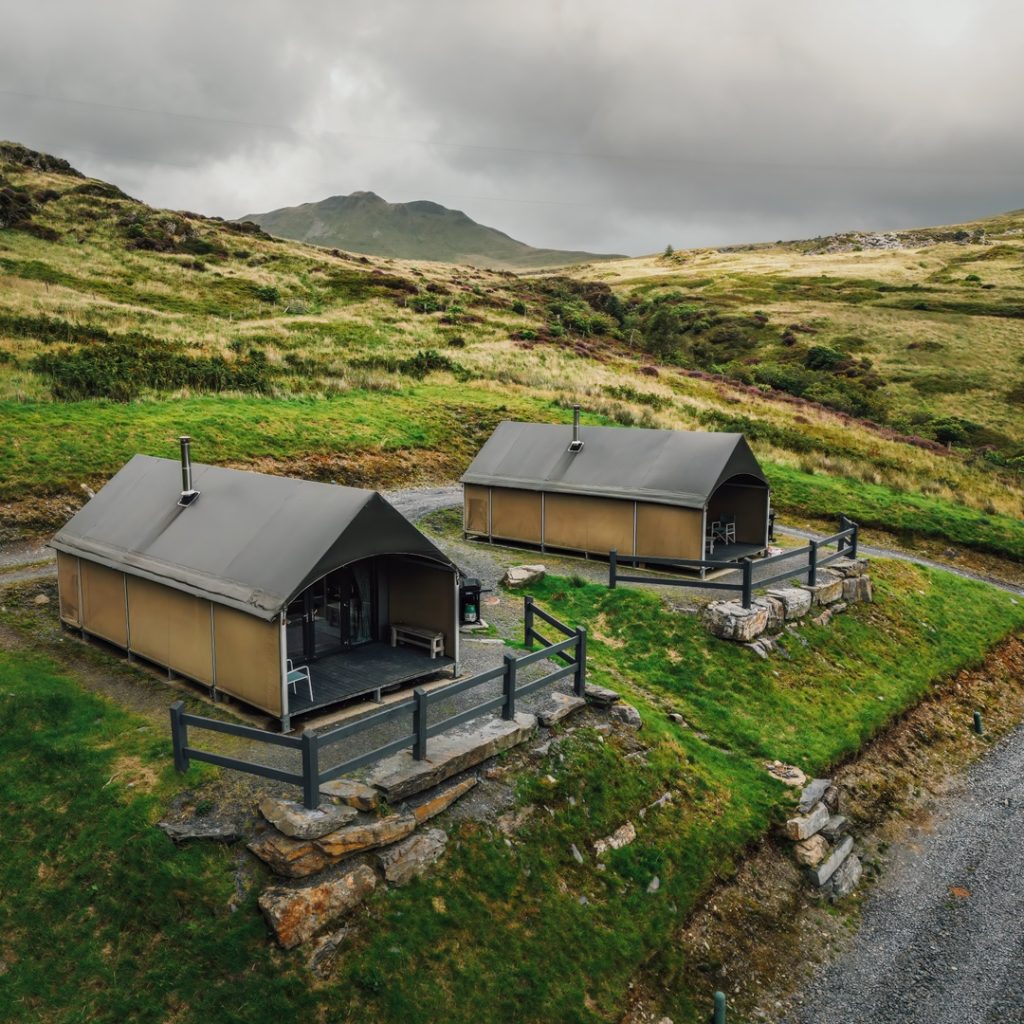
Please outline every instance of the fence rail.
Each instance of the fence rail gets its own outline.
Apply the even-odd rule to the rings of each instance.
[[[185,773],[193,759],[302,787],[304,805],[311,810],[319,805],[321,785],[393,753],[411,748],[414,759],[426,759],[429,740],[473,719],[500,710],[504,720],[515,718],[517,699],[571,675],[576,695],[584,695],[586,672],[586,630],[569,627],[537,606],[529,595],[524,600],[524,642],[530,653],[518,659],[514,653],[505,653],[503,665],[430,691],[418,686],[410,698],[321,734],[308,729],[298,737],[269,733],[264,730],[187,713],[181,700],[171,705],[170,714],[175,767]],[[301,752],[301,772],[289,771],[208,751],[189,745],[189,728],[218,732]],[[374,749],[348,758],[324,771],[320,769],[320,754],[342,741],[389,722],[406,719],[409,723],[409,732]],[[443,701],[501,679],[502,693],[437,722],[429,723],[430,709]],[[563,666],[527,683],[519,682],[519,669],[549,658],[563,661]],[[551,644],[533,628],[538,618],[565,637]],[[532,650],[536,640],[544,645],[538,650]]]
[[[628,575],[620,572],[617,551],[611,550],[609,560],[609,588],[614,589],[619,582],[652,585],[690,587],[706,590],[722,590],[739,592],[744,609],[751,606],[755,584],[753,573],[755,564],[749,557],[739,563],[716,560],[670,559],[645,557],[640,559],[645,565],[666,568],[693,568],[701,570],[727,569],[740,574],[739,581],[706,580],[702,578]],[[806,555],[806,566],[793,567],[766,577],[759,578],[755,583],[758,588],[805,575],[809,586],[816,586],[818,569],[840,558],[846,557],[857,558],[859,526],[844,515],[840,515],[840,530],[831,536],[811,541],[804,547],[784,551],[780,554],[757,560],[756,567],[761,568]],[[837,550],[824,556],[819,552],[833,543]]]

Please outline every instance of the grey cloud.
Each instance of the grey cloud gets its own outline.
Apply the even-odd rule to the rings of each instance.
[[[0,134],[61,154],[152,202],[232,216],[366,187],[395,200],[433,198],[534,244],[643,253],[662,247],[803,236],[850,227],[885,227],[953,221],[1020,206],[1024,143],[1018,110],[1023,75],[1018,53],[1024,9],[998,0],[838,4],[807,0],[702,3],[521,0],[517,3],[439,0],[428,3],[188,3],[165,1],[84,5],[45,0],[8,16],[0,50]],[[11,92],[109,104],[96,107],[11,96]]]

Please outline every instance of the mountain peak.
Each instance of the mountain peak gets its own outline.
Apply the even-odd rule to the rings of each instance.
[[[387,257],[457,263],[497,269],[539,269],[621,257],[584,252],[533,248],[494,228],[479,224],[463,212],[428,200],[418,200],[405,203],[390,203],[371,191],[355,191],[347,195],[333,196],[322,201],[245,216],[241,219],[254,221],[267,231],[282,237],[345,250]]]

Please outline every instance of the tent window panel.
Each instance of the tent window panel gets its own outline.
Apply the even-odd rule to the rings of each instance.
[[[701,510],[654,504],[639,503],[637,509],[637,552],[639,556],[698,559],[702,557]]]
[[[57,552],[58,589],[59,593],[60,617],[64,622],[77,626],[81,626],[81,611],[79,607],[79,559],[61,552]]]
[[[491,529],[493,536],[506,539],[537,543],[541,542],[541,496],[539,492],[500,488],[494,488],[492,492]]]
[[[464,528],[468,533],[486,534],[488,530],[487,514],[488,504],[488,493],[487,488],[476,486],[466,485],[464,492]]]
[[[83,627],[89,632],[122,647],[126,647],[128,636],[125,596],[124,574],[99,564],[81,559],[80,566],[82,589],[82,611]]]
[[[620,555],[631,556],[633,548],[633,501],[551,493],[545,495],[545,545],[600,554],[605,554],[614,548]]]
[[[211,643],[210,606],[208,601],[183,593],[146,579],[128,577],[128,598],[131,650],[159,664],[166,666],[183,675],[207,684],[213,681]]]
[[[277,619],[268,622],[238,610],[220,605],[214,605],[214,622],[217,689],[278,716],[282,715],[281,698],[281,627]]]

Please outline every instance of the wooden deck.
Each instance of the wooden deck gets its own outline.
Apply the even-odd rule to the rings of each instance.
[[[348,652],[322,658],[309,664],[314,695],[311,702],[304,680],[297,684],[297,692],[289,690],[289,712],[294,716],[360,697],[371,695],[449,670],[455,665],[454,659],[447,657],[430,658],[425,651],[405,646],[391,647],[383,643],[375,642],[360,646]]]

